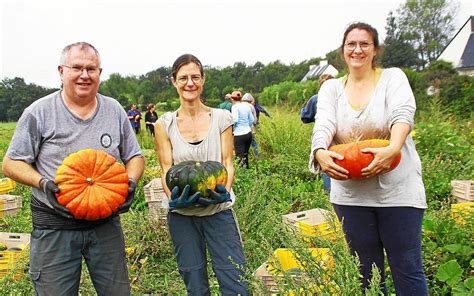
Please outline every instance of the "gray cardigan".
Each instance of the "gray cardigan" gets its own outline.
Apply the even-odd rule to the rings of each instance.
[[[312,144],[309,165],[310,170],[315,173],[319,171],[319,165],[314,162],[314,150],[321,148],[326,149],[332,145],[373,138],[384,139],[390,139],[390,129],[393,124],[400,122],[408,123],[413,129],[413,119],[416,108],[414,96],[405,74],[398,67],[389,69],[378,69],[380,76],[374,92],[367,105],[357,110],[350,105],[344,91],[345,78],[329,80],[323,85],[318,94],[317,114],[312,137]],[[409,134],[401,150],[402,156],[400,164],[393,170],[385,174],[362,180],[332,180],[331,187],[330,202],[341,205],[381,207],[404,206],[420,208],[427,208],[424,186],[421,175],[421,163],[411,136]]]

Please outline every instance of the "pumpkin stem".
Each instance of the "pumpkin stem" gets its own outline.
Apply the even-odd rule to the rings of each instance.
[[[91,177],[87,177],[89,178],[86,178],[86,182],[88,182],[91,186],[94,182],[94,181]]]

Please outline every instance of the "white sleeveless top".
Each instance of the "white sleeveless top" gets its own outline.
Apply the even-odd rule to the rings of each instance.
[[[222,162],[221,135],[226,129],[232,126],[233,122],[231,114],[226,110],[211,108],[211,123],[207,134],[201,143],[196,145],[188,143],[182,136],[179,131],[177,124],[177,111],[164,113],[158,120],[158,123],[162,125],[170,140],[172,147],[172,152],[173,164],[178,164],[184,161],[194,160],[197,161],[215,161]],[[231,189],[231,201],[224,203],[203,207],[195,208],[178,209],[173,212],[189,216],[209,216],[232,207],[235,201],[235,195]],[[163,200],[163,206],[168,207],[168,199]]]

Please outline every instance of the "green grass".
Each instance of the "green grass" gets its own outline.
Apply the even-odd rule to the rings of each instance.
[[[247,260],[246,278],[250,283],[252,292],[256,295],[268,294],[261,281],[255,280],[252,274],[260,265],[266,261],[276,248],[293,248],[307,263],[301,282],[288,275],[277,281],[281,291],[300,291],[312,285],[320,286],[319,295],[363,295],[358,285],[357,258],[350,256],[342,234],[338,231],[338,239],[334,242],[319,238],[312,238],[312,245],[331,248],[335,264],[333,271],[321,270],[318,263],[305,252],[309,243],[283,224],[281,215],[313,208],[331,209],[327,195],[323,192],[320,176],[309,173],[307,166],[311,137],[312,126],[300,123],[297,111],[284,108],[274,108],[271,119],[263,116],[257,134],[262,157],[258,162],[252,158],[250,170],[236,168],[236,179],[233,187],[237,197],[235,207],[244,243],[244,250]],[[472,223],[462,227],[453,222],[449,210],[449,180],[472,177],[472,129],[467,132],[463,126],[473,126],[469,119],[460,122],[434,106],[427,114],[420,114],[416,126],[417,134],[416,143],[423,165],[424,180],[429,204],[423,234],[423,254],[430,291],[434,291],[434,295],[449,295],[470,277],[469,273],[474,269],[467,257],[472,256],[474,237]],[[153,138],[143,132],[138,139],[146,153],[146,171],[138,187],[136,200],[131,211],[121,216],[126,240],[129,274],[133,295],[154,294],[184,295],[185,290],[177,269],[167,228],[148,217],[148,209],[143,197],[143,186],[161,174],[154,150]],[[0,220],[0,231],[19,232],[31,232],[31,222],[29,204],[29,189],[25,186],[18,186],[14,193],[23,195],[23,210],[16,216]],[[0,284],[5,294],[33,294],[32,285],[26,275],[14,282],[7,276]],[[449,283],[438,276],[439,271],[453,266],[452,259],[461,267],[460,281]],[[0,144],[0,158],[4,155],[15,124],[0,124],[1,135]],[[81,284],[81,295],[95,295],[85,267]],[[218,286],[209,263],[210,280],[212,293],[218,295]],[[377,277],[367,295],[375,295],[379,293]],[[27,270],[28,261],[24,259],[18,266],[19,270]],[[393,286],[389,278],[388,289],[394,294]]]

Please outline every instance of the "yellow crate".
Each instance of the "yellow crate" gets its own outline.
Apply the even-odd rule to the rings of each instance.
[[[336,239],[336,231],[335,227],[340,227],[340,225],[332,212],[324,209],[315,208],[310,210],[293,213],[288,214],[283,216],[283,222],[289,225],[298,231],[302,234],[308,236],[318,236],[332,241]],[[335,221],[335,225],[332,226],[331,219]]]
[[[291,250],[285,249],[277,249],[269,260],[265,262],[254,272],[253,276],[258,279],[262,280],[264,285],[272,295],[282,295],[277,284],[277,281],[282,280],[284,275],[279,271],[274,268],[275,260],[281,261],[277,263],[282,270],[287,272],[302,266],[302,264],[296,259]],[[310,248],[312,256],[317,258],[321,261],[320,265],[330,268],[334,267],[333,259],[330,254],[330,250],[325,248]],[[321,286],[319,287],[315,285],[310,287],[306,287],[298,291],[290,290],[283,294],[288,296],[299,295],[317,295],[326,287]],[[302,275],[296,272],[289,275],[291,276],[295,282],[301,280]],[[337,295],[331,292],[330,295]],[[330,288],[329,290],[334,290]]]
[[[16,185],[16,182],[13,180],[9,178],[1,178],[0,181],[0,194],[4,194],[9,192],[15,189]]]
[[[0,243],[5,244],[9,248],[5,251],[0,251],[0,278],[6,274],[10,272],[10,270],[14,268],[19,258],[25,254],[25,250],[29,246],[30,238],[30,234],[26,233],[12,233],[0,232]],[[12,248],[19,249],[14,251]]]
[[[277,248],[274,252],[270,259],[269,257],[267,270],[273,274],[281,274],[281,271],[286,272],[295,269],[304,270],[306,264],[304,261],[300,261],[292,250],[283,248]],[[319,265],[324,268],[334,268],[334,261],[329,248],[309,248],[312,257],[318,260]]]
[[[452,204],[451,206],[451,210],[452,216],[455,221],[461,225],[463,225],[467,223],[466,219],[473,219],[474,213],[474,202],[469,202],[465,203],[460,203]]]
[[[456,199],[459,203],[469,202],[474,201],[474,181],[472,180],[452,180],[451,182],[451,186],[452,188],[451,193],[452,197]]]

